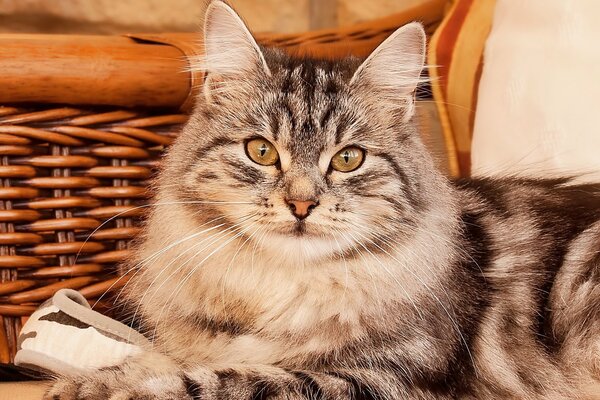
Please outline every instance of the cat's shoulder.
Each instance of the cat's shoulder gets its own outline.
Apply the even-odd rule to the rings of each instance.
[[[585,216],[585,219],[600,220],[600,183],[578,183],[576,178],[537,179],[514,177],[497,178],[491,177],[478,177],[453,180],[453,184],[458,190],[465,205],[477,205],[481,208],[498,211],[506,211],[510,213],[520,210],[538,214],[545,214],[562,215],[568,219],[571,213],[573,219],[579,219]]]

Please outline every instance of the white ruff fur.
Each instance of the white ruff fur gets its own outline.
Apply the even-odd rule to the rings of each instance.
[[[262,339],[251,335],[241,335],[232,340],[200,334],[184,349],[170,348],[169,352],[191,359],[214,363],[269,363],[310,353],[330,351],[364,335],[361,318],[378,316],[390,302],[403,301],[409,306],[422,291],[431,292],[443,271],[432,271],[430,260],[453,257],[454,251],[440,233],[449,230],[452,224],[435,218],[435,214],[430,214],[431,222],[422,226],[438,226],[438,230],[418,230],[411,241],[375,254],[354,241],[369,232],[356,232],[337,237],[299,239],[292,236],[256,234],[250,240],[237,234],[244,229],[248,234],[258,232],[251,222],[245,227],[227,232],[227,228],[200,228],[182,204],[167,205],[151,220],[149,230],[161,233],[151,235],[142,252],[142,258],[148,258],[161,249],[168,249],[147,263],[137,286],[142,291],[144,312],[154,316],[158,322],[157,328],[168,347],[168,337],[178,334],[169,315],[175,311],[185,321],[201,313],[217,321],[226,321],[232,318],[252,318],[255,328],[260,330]],[[361,255],[350,260],[342,259],[331,260],[328,256],[355,247]],[[203,229],[210,231],[168,248],[174,243]],[[160,324],[168,319],[169,326]],[[427,243],[426,247],[414,244]]]

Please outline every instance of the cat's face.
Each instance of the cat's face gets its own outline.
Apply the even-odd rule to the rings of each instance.
[[[413,107],[412,93],[419,79],[423,61],[424,34],[420,25],[412,24],[397,32],[374,52],[362,65],[356,60],[332,62],[292,59],[274,50],[260,50],[237,16],[224,4],[218,2],[209,8],[205,38],[207,79],[198,107],[173,152],[178,165],[175,173],[182,178],[174,184],[182,200],[200,202],[197,206],[202,221],[212,219],[234,236],[252,241],[253,245],[304,258],[351,251],[368,251],[376,246],[386,246],[391,236],[398,238],[414,224],[420,209],[424,207],[422,178],[423,149],[410,123]]]

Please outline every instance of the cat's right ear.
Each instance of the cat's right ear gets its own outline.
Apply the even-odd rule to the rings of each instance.
[[[260,48],[245,24],[232,8],[224,2],[219,0],[214,0],[209,5],[206,12],[204,31],[204,55],[201,67],[205,73],[204,94],[209,102],[216,94],[226,89],[228,81],[234,81],[252,74],[262,74],[271,75]]]
[[[424,67],[426,50],[426,35],[423,27],[420,23],[414,22],[403,26],[394,32],[373,51],[357,70],[351,80],[350,85],[368,84],[368,90],[377,94],[379,99],[387,100],[387,104],[395,105],[402,105],[405,120],[410,119],[414,112],[414,93],[419,83],[423,81],[421,74]]]

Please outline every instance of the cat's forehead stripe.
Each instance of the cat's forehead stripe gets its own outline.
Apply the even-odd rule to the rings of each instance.
[[[295,64],[284,65],[278,72],[279,83],[275,84],[273,89],[276,93],[271,125],[272,129],[273,140],[279,140],[284,135],[291,146],[298,144],[306,151],[306,145],[311,145],[315,149],[322,150],[327,143],[339,144],[342,140],[349,123],[348,110],[343,109],[346,102],[343,97],[346,93],[342,90],[343,80],[343,71],[336,71],[332,66],[307,63]]]

